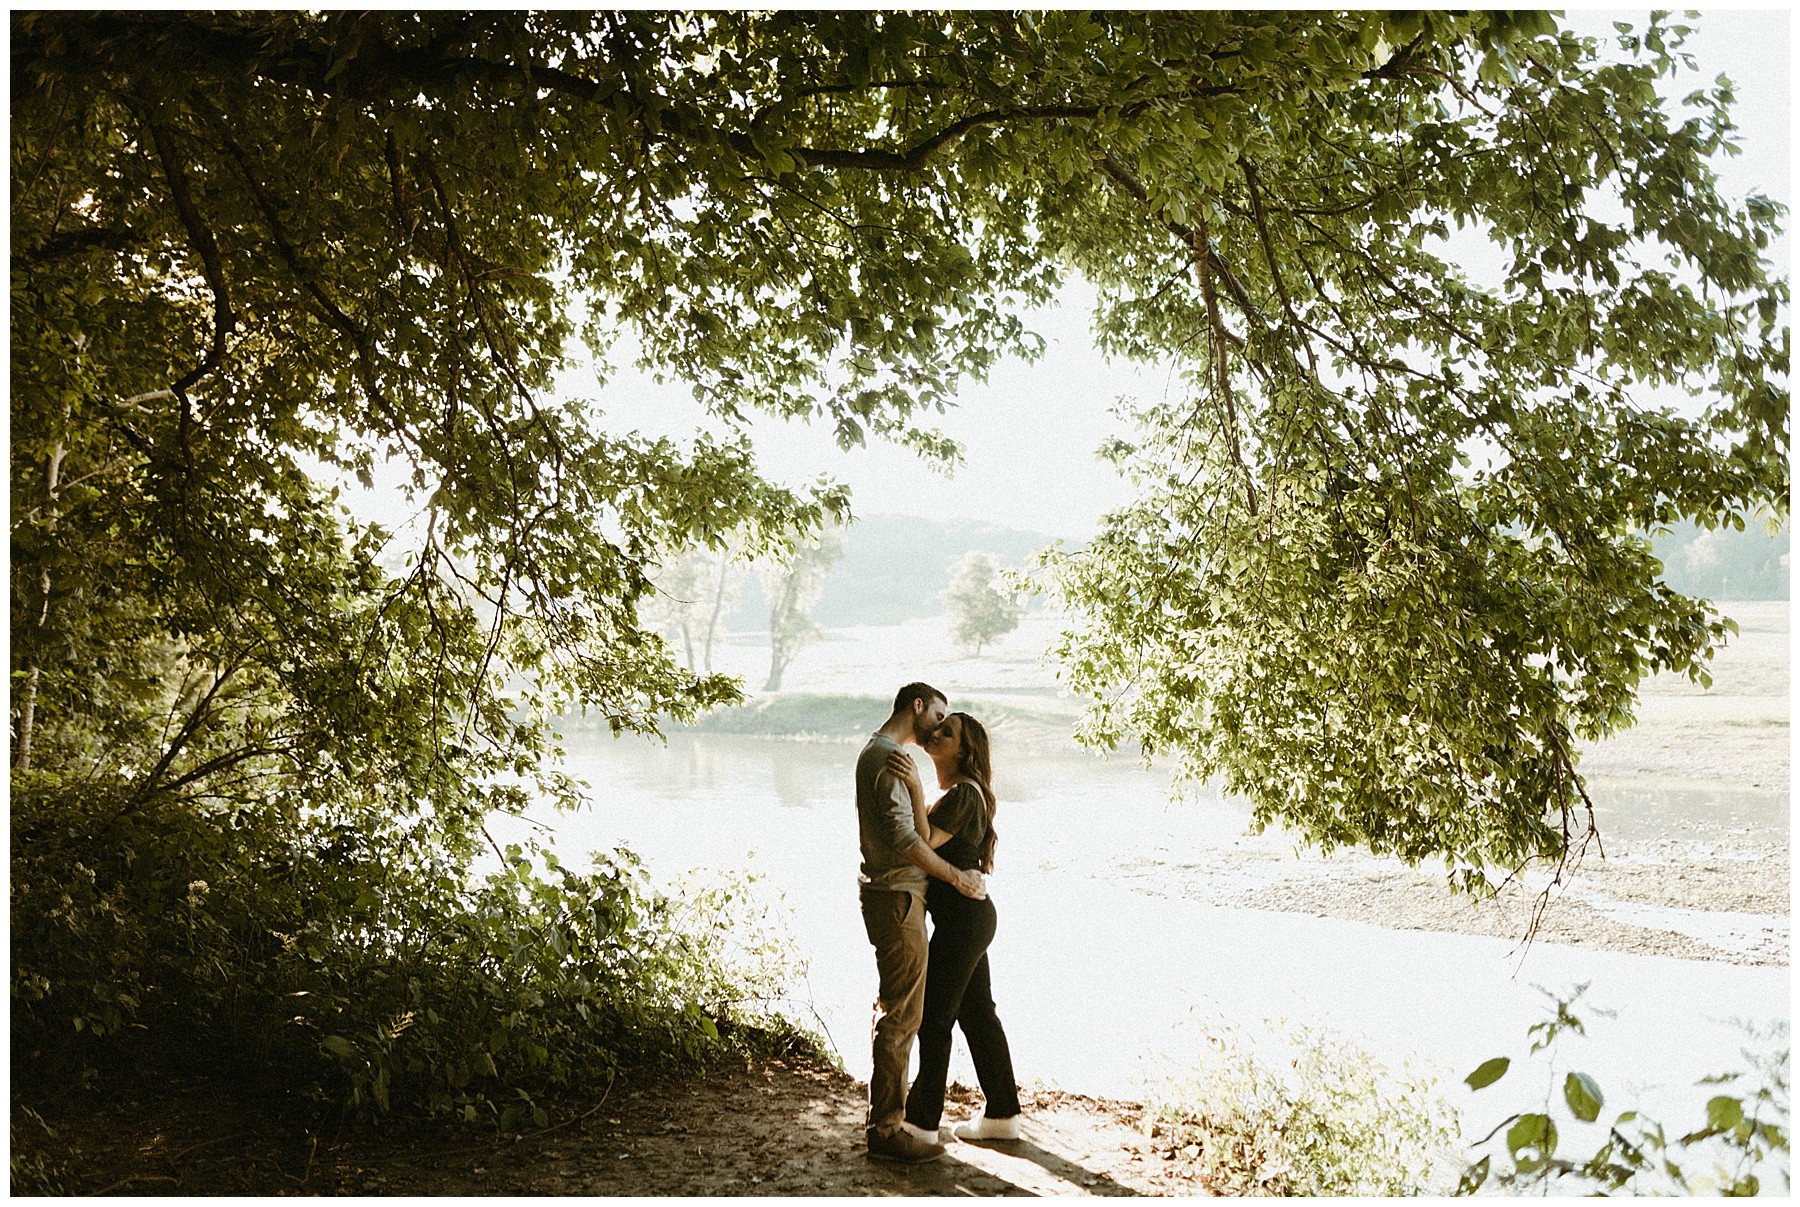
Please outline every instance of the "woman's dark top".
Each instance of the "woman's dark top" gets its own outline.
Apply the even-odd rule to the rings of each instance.
[[[936,850],[940,857],[959,869],[972,870],[977,868],[980,852],[990,828],[985,802],[980,790],[975,784],[965,781],[950,788],[929,813],[930,822],[935,828],[951,832],[954,836]]]
[[[980,791],[973,783],[963,782],[950,788],[928,813],[933,827],[953,833],[937,850],[938,856],[959,869],[976,870],[980,851],[990,829],[985,802]],[[934,944],[954,939],[963,944],[974,942],[983,949],[993,937],[996,924],[995,906],[991,900],[967,898],[948,882],[932,877],[926,885],[926,907],[936,926]]]

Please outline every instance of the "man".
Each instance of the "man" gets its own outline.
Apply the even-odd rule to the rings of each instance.
[[[879,986],[875,1007],[867,1141],[870,1157],[910,1162],[932,1161],[946,1154],[943,1145],[925,1142],[902,1127],[912,1045],[921,1021],[929,947],[925,923],[924,895],[927,875],[938,877],[974,899],[986,897],[982,876],[947,864],[921,837],[907,787],[887,769],[888,757],[905,745],[922,743],[942,724],[947,713],[947,698],[933,687],[916,681],[899,689],[890,717],[871,737],[858,758],[855,776],[862,861],[859,878],[861,906],[867,935],[876,952]]]

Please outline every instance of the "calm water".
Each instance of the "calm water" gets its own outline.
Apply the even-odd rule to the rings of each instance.
[[[1570,1062],[1601,1082],[1611,1111],[1639,1103],[1682,1131],[1695,1123],[1708,1092],[1692,1085],[1702,1075],[1744,1067],[1734,1017],[1762,1023],[1789,1015],[1788,968],[1737,966],[1537,944],[1522,958],[1508,941],[1368,925],[1300,914],[1209,906],[1183,893],[1201,877],[1219,889],[1254,883],[1278,867],[1286,845],[1279,835],[1247,836],[1245,812],[1216,801],[1171,806],[1162,774],[1081,754],[996,749],[1000,859],[989,886],[1001,920],[992,956],[995,991],[1021,1079],[1086,1093],[1136,1097],[1160,1071],[1191,1066],[1211,1028],[1276,1020],[1331,1028],[1393,1065],[1406,1060],[1439,1070],[1475,1135],[1546,1089],[1548,1073],[1514,1074],[1477,1098],[1457,1083],[1489,1055],[1525,1056],[1528,1026],[1544,1017],[1544,992],[1591,981],[1587,1001],[1618,1016],[1590,1019],[1589,1038],[1569,1050]],[[540,814],[565,862],[584,863],[583,852],[625,842],[664,880],[696,867],[750,867],[793,912],[792,930],[811,962],[795,1012],[827,1035],[850,1073],[866,1078],[874,966],[856,905],[857,840],[850,772],[858,747],[709,735],[673,736],[668,745],[579,733],[566,738],[569,770],[592,785],[593,808],[576,815]],[[1684,800],[1633,790],[1596,794],[1604,828],[1623,837],[1680,836],[1700,810],[1737,811],[1727,828],[1786,838],[1785,797],[1772,793]],[[973,1085],[973,1072],[959,1048],[952,1074]]]

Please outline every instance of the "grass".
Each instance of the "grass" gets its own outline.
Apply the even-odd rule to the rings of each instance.
[[[734,708],[718,710],[699,719],[694,725],[678,727],[692,732],[766,736],[850,739],[863,738],[887,717],[892,701],[886,696],[839,694],[786,693],[751,699]],[[1022,707],[1015,703],[959,697],[957,701],[981,720],[998,736],[1033,742],[1065,742],[1071,739],[1074,724],[1072,714]]]

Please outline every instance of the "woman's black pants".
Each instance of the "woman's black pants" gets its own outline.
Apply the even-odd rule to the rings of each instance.
[[[928,885],[927,908],[935,927],[930,941],[923,1016],[918,1033],[920,1064],[906,1101],[905,1119],[922,1130],[935,1131],[941,1120],[954,1025],[962,1027],[986,1102],[984,1115],[1003,1119],[1020,1113],[1009,1047],[992,998],[987,949],[995,934],[997,917],[992,901],[968,899],[946,883],[934,879]]]

